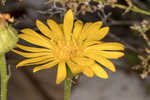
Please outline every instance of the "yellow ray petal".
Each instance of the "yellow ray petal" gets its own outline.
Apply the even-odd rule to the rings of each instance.
[[[35,45],[36,45],[48,48],[52,48],[52,47],[48,41],[43,38],[39,38],[32,36],[24,34],[20,34],[19,37],[26,41]]]
[[[119,43],[111,42],[109,43],[102,43],[98,45],[96,45],[90,46],[85,49],[85,52],[95,51],[106,50],[124,50],[125,49],[123,45]]]
[[[104,38],[107,34],[109,31],[109,27],[104,27],[98,30],[96,30],[88,34],[88,38],[87,41],[88,41],[91,40],[89,41],[94,40],[100,40]]]
[[[48,58],[50,59],[46,59],[39,62],[27,63],[29,64],[22,65],[25,66],[36,65],[43,64],[47,63],[55,59],[53,58]],[[18,66],[21,67],[23,66]],[[17,67],[17,66],[16,65],[16,67]]]
[[[52,39],[57,40],[55,39],[59,40],[63,40],[63,38],[64,36],[62,31],[60,27],[55,21],[48,19],[47,22],[48,25],[52,31],[52,33],[54,33],[53,37],[55,37]]]
[[[21,49],[26,51],[35,52],[51,52],[51,50],[49,49],[41,48],[31,47],[18,44],[16,46]]]
[[[86,23],[83,27],[81,32],[79,36],[79,40],[78,38],[79,43],[82,43],[84,39],[85,41],[86,37],[86,33],[89,28],[92,24],[93,23]]]
[[[57,75],[56,84],[60,84],[64,79],[65,81],[65,79],[67,75],[66,67],[65,62],[61,62],[58,64]]]
[[[90,67],[95,74],[99,77],[104,79],[108,79],[108,75],[104,69],[100,66],[98,64],[94,64],[91,66]]]
[[[107,51],[100,51],[96,50],[94,51],[95,50],[91,51],[85,52],[82,54],[86,56],[87,55],[101,56],[102,56],[109,59],[117,59],[125,55],[123,54],[125,53],[121,52]]]
[[[49,44],[50,46],[51,43],[49,39],[38,33],[31,29],[27,28],[26,29],[22,29],[21,32],[25,33],[23,34],[29,36],[33,38],[35,38],[39,41],[43,42],[44,40],[44,42]]]
[[[73,61],[81,66],[89,66],[93,64],[94,62],[94,61],[88,58],[82,57],[78,57],[80,58],[74,58],[72,59]]]
[[[74,20],[72,10],[68,10],[65,15],[64,18],[63,27],[64,33],[66,40],[70,40],[71,39],[71,35],[73,26],[73,22]]]
[[[88,29],[86,31],[85,36],[86,34],[86,39],[89,40],[94,40],[93,36],[94,37],[96,37],[97,33],[97,32],[100,28],[102,26],[102,22],[101,21],[97,21],[99,22],[92,23]]]
[[[49,28],[39,20],[36,20],[36,25],[41,32],[46,36],[50,38],[54,37],[53,36],[53,35]]]
[[[89,29],[92,24],[93,23],[88,22],[90,23],[87,23],[84,25],[81,33],[84,34],[86,34],[87,30]]]
[[[75,25],[73,31],[72,38],[76,40],[77,40],[82,30],[83,24],[83,22],[79,20],[78,19],[75,23]]]
[[[83,74],[84,74],[88,77],[92,78],[94,75],[93,69],[92,71],[90,68],[86,67],[87,68],[83,70]]]
[[[91,53],[89,54],[86,55],[86,56],[92,59],[97,61],[99,63],[106,67],[108,69],[114,72],[116,71],[115,66],[113,65],[111,61],[107,60],[106,58],[99,55],[95,55]]]
[[[49,57],[53,57],[52,54],[52,53],[43,52],[39,53],[27,53],[16,50],[11,50],[14,52],[18,54],[27,58],[32,58],[37,57],[44,56],[48,55]]]
[[[48,63],[34,68],[33,71],[34,72],[36,72],[43,69],[47,69],[53,67],[59,63],[57,62],[59,61],[55,60],[53,61],[52,61]]]
[[[94,40],[100,40],[104,38],[108,33],[109,31],[109,27],[106,27],[102,28],[99,30],[95,36],[96,37],[91,38]]]
[[[28,28],[24,28],[26,29],[23,29],[20,31],[26,35],[29,35],[33,37],[35,37],[43,40],[47,40],[48,42],[48,39],[42,35],[38,33],[32,29]]]
[[[16,65],[16,68],[23,66],[35,65],[40,64],[46,63],[46,62],[54,60],[54,58],[50,58],[49,56],[40,56],[42,57],[28,59],[24,60],[20,62]]]
[[[83,47],[86,48],[90,46],[97,45],[102,44],[100,43],[104,43],[100,41],[87,41],[83,43]]]
[[[29,28],[24,28],[26,29],[22,29],[21,32],[27,35],[27,34],[30,35],[34,36],[39,37],[39,33],[35,32],[34,30]]]
[[[70,61],[68,61],[67,64],[72,72],[73,74],[77,74],[81,72],[82,71],[82,67],[77,64],[74,63]]]
[[[117,59],[125,55],[124,54],[123,52],[118,52],[104,51],[100,51],[98,52],[99,54],[100,55],[109,59]]]
[[[92,24],[89,29],[89,30],[86,31],[92,31],[90,32],[94,31],[94,32],[100,29],[103,24],[102,21],[96,21],[98,22],[92,23]]]

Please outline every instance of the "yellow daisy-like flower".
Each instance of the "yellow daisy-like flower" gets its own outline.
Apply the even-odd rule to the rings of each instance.
[[[70,69],[73,74],[77,74],[82,72],[85,75],[89,77],[94,77],[92,76],[96,75],[101,78],[107,79],[108,75],[105,70],[101,67],[101,65],[114,72],[116,71],[115,67],[109,59],[117,59],[125,54],[119,50],[124,50],[124,46],[122,44],[115,42],[108,42],[106,43],[99,40],[103,39],[106,36],[109,30],[109,27],[105,27],[101,28],[103,22],[99,21],[94,23],[89,23],[83,24],[83,22],[79,20],[78,20],[74,23],[73,13],[69,9],[64,17],[64,20],[63,25],[58,25],[55,21],[48,19],[47,21],[48,27],[38,20],[36,21],[36,25],[43,35],[40,34],[31,29],[28,28],[21,31],[24,34],[20,34],[19,37],[24,40],[32,44],[39,46],[41,46],[41,48],[35,47],[31,47],[18,44],[17,47],[28,52],[23,52],[16,50],[12,50],[15,52],[29,59],[27,59],[17,64],[17,68],[23,66],[33,65],[37,65],[40,64],[40,66],[35,67],[32,72],[35,72],[43,69],[47,69],[52,67],[56,65],[58,65],[57,72],[57,76],[56,83],[58,84],[62,82],[66,78],[67,74],[67,67],[70,68]]]

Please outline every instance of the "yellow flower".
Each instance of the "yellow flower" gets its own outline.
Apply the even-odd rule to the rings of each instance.
[[[64,18],[64,21],[62,25],[57,24],[55,21],[48,19],[47,21],[48,27],[41,22],[42,21],[37,20],[36,23],[37,28],[41,31],[42,35],[38,33],[33,30],[28,28],[21,31],[24,34],[20,34],[19,37],[24,40],[30,43],[41,47],[36,47],[26,46],[18,44],[17,47],[28,52],[23,52],[16,50],[12,50],[15,52],[29,59],[27,59],[17,64],[17,68],[23,66],[33,65],[37,65],[40,64],[40,66],[35,67],[32,72],[35,72],[43,69],[47,69],[52,67],[56,65],[58,66],[57,71],[57,76],[56,83],[58,84],[62,82],[66,78],[67,74],[67,68],[71,68],[70,69],[73,74],[77,74],[82,72],[85,75],[89,77],[93,77],[95,73],[98,77],[106,79],[108,78],[108,73],[107,75],[106,71],[101,67],[104,66],[108,69],[114,72],[116,71],[115,67],[109,59],[117,59],[125,54],[119,50],[124,50],[124,46],[122,44],[114,42],[107,42],[107,43],[100,41],[99,40],[103,39],[107,34],[109,30],[109,27],[105,27],[101,28],[103,22],[99,21],[94,23],[89,23],[83,24],[83,22],[79,20],[77,20],[74,24],[74,20],[72,10],[68,10]]]

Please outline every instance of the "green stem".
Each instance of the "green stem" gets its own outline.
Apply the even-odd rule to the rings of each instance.
[[[70,98],[71,88],[73,75],[69,68],[67,68],[67,79],[65,81],[65,87],[64,88],[65,92],[64,96],[64,100],[70,100]]]
[[[5,55],[3,54],[1,55],[0,56],[0,66],[1,80],[1,100],[6,100],[7,98],[7,85],[9,77],[7,74],[7,70],[5,60]]]
[[[66,79],[65,82],[65,100],[70,100],[70,96],[71,88],[71,83],[72,85],[71,79]]]
[[[140,13],[150,16],[150,12],[146,11],[136,7],[132,7],[131,10],[132,11],[139,13]],[[122,8],[123,9],[127,9],[129,7],[119,4],[113,4],[114,7]]]

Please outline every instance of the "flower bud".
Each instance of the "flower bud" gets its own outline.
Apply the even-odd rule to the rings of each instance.
[[[7,25],[9,24],[7,23],[3,24],[0,24],[0,54],[6,53],[7,52],[15,47],[18,40],[17,32],[11,25]]]

